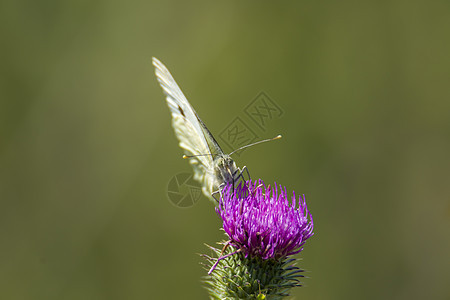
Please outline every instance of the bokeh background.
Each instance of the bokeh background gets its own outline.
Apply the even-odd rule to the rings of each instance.
[[[0,299],[207,299],[207,295],[199,282],[204,272],[197,253],[208,252],[203,243],[213,244],[224,237],[212,205],[203,198],[194,207],[180,209],[167,199],[167,184],[175,174],[190,171],[171,128],[169,111],[153,73],[150,57],[157,56],[168,66],[186,95],[212,132],[218,135],[236,116],[253,126],[243,110],[262,90],[285,111],[281,117],[272,119],[264,130],[254,129],[260,139],[283,133],[284,139],[252,148],[235,157],[239,166],[247,165],[253,177],[283,184],[298,193],[305,193],[315,221],[315,236],[305,245],[300,266],[308,271],[304,287],[292,290],[295,299],[450,299],[450,34],[450,2],[446,1],[171,1],[55,1],[7,0],[0,3],[1,60],[0,121]]]

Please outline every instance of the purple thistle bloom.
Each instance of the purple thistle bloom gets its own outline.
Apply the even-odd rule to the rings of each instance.
[[[303,246],[307,239],[313,235],[313,219],[306,206],[305,196],[300,196],[297,202],[294,192],[290,202],[286,190],[281,187],[279,194],[276,183],[274,189],[270,185],[266,188],[263,182],[259,180],[254,182],[248,180],[244,185],[240,184],[233,192],[231,184],[227,185],[222,191],[222,196],[216,211],[223,221],[223,228],[230,239],[229,243],[247,256],[258,257],[265,259],[277,259],[298,253],[303,250]]]

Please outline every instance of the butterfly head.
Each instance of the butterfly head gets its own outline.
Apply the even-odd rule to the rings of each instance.
[[[220,179],[221,183],[229,183],[233,182],[235,177],[238,170],[238,169],[235,163],[232,158],[228,155],[223,154],[216,157],[214,161],[214,167],[217,178]]]

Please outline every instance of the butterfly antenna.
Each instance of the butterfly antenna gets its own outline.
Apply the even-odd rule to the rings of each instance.
[[[186,155],[183,155],[182,158],[184,159],[196,157],[201,156],[209,156],[209,155],[213,157],[214,157],[214,154],[202,154],[198,155],[188,155],[190,156]]]
[[[246,145],[237,149],[233,151],[229,154],[230,156],[234,153],[240,150],[253,146],[258,144],[275,140],[282,138],[282,136],[281,135],[277,135],[276,137],[259,141],[251,144]]]

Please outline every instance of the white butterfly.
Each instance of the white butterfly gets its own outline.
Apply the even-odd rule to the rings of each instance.
[[[160,84],[166,96],[166,100],[170,109],[172,116],[172,124],[180,146],[185,152],[185,158],[189,158],[189,161],[194,170],[194,179],[198,181],[202,186],[202,191],[208,198],[212,200],[214,195],[218,193],[225,184],[231,183],[235,185],[238,180],[243,177],[244,169],[249,177],[248,169],[244,166],[242,169],[238,168],[231,157],[223,152],[219,145],[198,115],[190,104],[165,66],[157,59],[153,57],[153,64],[155,68],[155,73]]]

